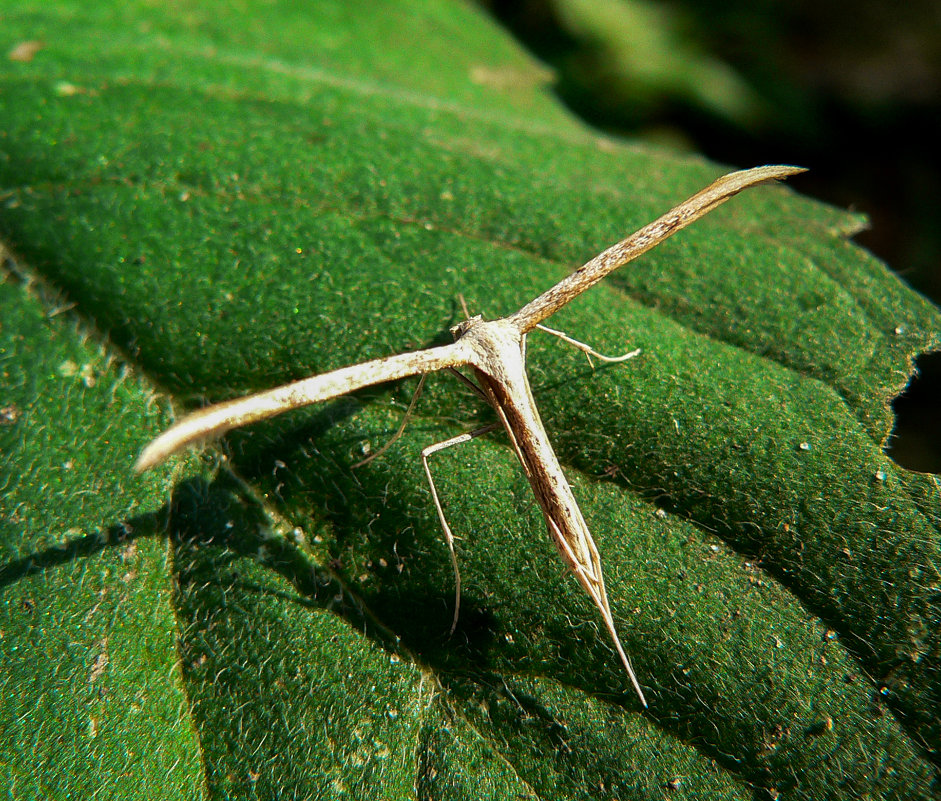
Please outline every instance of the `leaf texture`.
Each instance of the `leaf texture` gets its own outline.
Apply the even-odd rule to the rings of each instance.
[[[440,0],[416,4],[245,2],[224,10],[207,3],[0,3],[4,47],[40,42],[30,60],[7,59],[0,74],[0,230],[9,277],[2,289],[0,471],[0,657],[0,775],[11,797],[178,798],[930,798],[937,788],[941,695],[938,480],[900,469],[881,450],[893,426],[889,401],[907,383],[915,354],[940,347],[941,314],[847,239],[863,221],[775,186],[749,191],[593,289],[549,322],[606,353],[642,348],[630,362],[591,369],[580,352],[533,334],[529,372],[543,416],[601,552],[612,609],[652,707],[642,716],[588,600],[558,559],[508,444],[499,434],[435,457],[436,480],[459,543],[464,589],[460,627],[449,639],[454,578],[417,457],[421,447],[492,420],[478,400],[447,375],[433,378],[404,436],[380,460],[350,468],[395,432],[415,384],[380,387],[249,429],[142,479],[129,473],[139,449],[178,411],[364,360],[445,341],[465,302],[491,319],[512,312],[587,259],[723,173],[722,167],[590,132],[554,102],[544,73],[474,6]]]

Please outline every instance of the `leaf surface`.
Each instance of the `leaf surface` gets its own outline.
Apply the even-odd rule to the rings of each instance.
[[[580,352],[533,334],[528,362],[538,404],[601,551],[614,615],[652,706],[642,715],[588,600],[556,556],[511,450],[499,434],[433,457],[436,477],[458,544],[464,586],[460,627],[449,639],[454,577],[417,456],[423,446],[491,421],[493,415],[449,376],[433,378],[403,438],[379,460],[351,468],[398,427],[414,383],[377,388],[233,434],[218,446],[136,479],[128,472],[140,448],[172,418],[155,387],[181,410],[368,359],[446,341],[462,305],[492,318],[512,312],[594,254],[696,191],[724,170],[699,160],[597,136],[564,113],[545,88],[547,76],[474,7],[444,1],[421,4],[321,3],[300,13],[292,3],[243,3],[224,14],[208,4],[0,4],[6,43],[43,42],[30,61],[8,60],[0,80],[0,230],[16,279],[2,285],[3,313],[2,539],[3,775],[12,795],[126,797],[133,781],[141,797],[640,798],[681,797],[930,798],[940,738],[939,493],[935,478],[904,472],[881,452],[892,425],[888,402],[908,381],[913,355],[939,346],[940,314],[847,239],[863,221],[774,186],[749,191],[596,287],[549,322],[606,353],[642,348],[637,359],[592,370]]]

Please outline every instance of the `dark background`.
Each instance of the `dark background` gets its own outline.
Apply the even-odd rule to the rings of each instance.
[[[941,2],[917,0],[902,4],[880,0],[789,0],[677,0],[481,0],[482,4],[539,59],[555,72],[554,88],[561,101],[592,126],[614,134],[651,140],[703,154],[713,160],[742,168],[765,163],[793,163],[810,168],[810,172],[791,181],[799,192],[867,214],[871,227],[854,239],[879,257],[918,291],[941,304],[941,172],[938,153],[941,141]],[[910,469],[941,473],[941,352],[917,358],[918,375],[893,405],[898,419],[888,453]]]

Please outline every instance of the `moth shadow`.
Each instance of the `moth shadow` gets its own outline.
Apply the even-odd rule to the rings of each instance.
[[[319,568],[298,548],[285,539],[270,533],[270,521],[259,504],[246,497],[237,483],[223,472],[212,483],[200,477],[184,480],[175,487],[167,504],[155,511],[111,524],[105,529],[69,539],[9,561],[0,567],[0,589],[33,576],[149,538],[166,538],[172,546],[174,579],[177,589],[204,578],[208,563],[216,573],[246,557],[267,564],[291,583],[304,603],[317,606],[329,588],[337,586],[335,578]],[[358,619],[351,608],[345,612],[353,619]]]
[[[359,609],[355,624],[382,643],[394,641],[428,665],[444,671],[487,669],[490,653],[499,641],[488,606],[471,591],[462,592],[459,630],[452,636],[450,632],[454,611],[454,578],[436,517],[420,488],[393,490],[388,469],[353,468],[347,454],[355,450],[356,440],[344,432],[343,422],[363,408],[358,395],[322,405],[300,425],[290,421],[273,421],[257,431],[231,433],[227,439],[228,460],[235,474],[267,497],[279,515],[298,524],[307,534],[317,529],[325,532],[319,553],[335,583],[349,598],[348,606]],[[312,592],[316,587],[299,585],[291,569],[291,581],[301,592]]]

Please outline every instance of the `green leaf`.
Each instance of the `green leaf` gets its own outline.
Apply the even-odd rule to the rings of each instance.
[[[940,346],[941,314],[846,239],[863,221],[776,187],[749,191],[603,283],[551,320],[604,353],[642,348],[635,360],[594,369],[562,343],[531,336],[528,361],[538,404],[601,551],[614,615],[652,706],[642,714],[590,602],[560,562],[505,438],[495,435],[433,457],[437,480],[458,544],[464,588],[458,630],[449,638],[454,578],[418,458],[420,448],[493,419],[477,399],[446,375],[434,377],[404,435],[380,460],[350,467],[396,431],[415,383],[380,387],[236,433],[205,453],[136,479],[129,471],[139,449],[171,419],[155,388],[183,409],[371,358],[445,341],[465,302],[490,318],[510,313],[595,253],[691,194],[723,171],[704,162],[598,136],[565,114],[545,88],[546,76],[473,6],[441,0],[422,4],[244,2],[224,12],[212,4],[2,3],[5,52],[24,42],[43,43],[26,61],[8,58],[0,80],[0,230],[12,278],[0,287],[2,549],[0,771],[10,797],[353,798],[661,797],[928,798],[937,779],[941,690],[938,481],[902,470],[881,451],[892,425],[889,401],[908,381],[914,354]]]
[[[146,393],[108,353],[73,326],[52,319],[33,298],[27,286],[4,283],[0,285],[0,363],[3,390],[0,435],[2,502],[0,560],[0,779],[8,798],[94,797],[103,787],[108,797],[191,799],[201,794],[199,737],[188,708],[184,678],[178,662],[168,543],[159,509],[165,484],[156,478],[133,481],[122,462],[141,429],[153,426]]]

